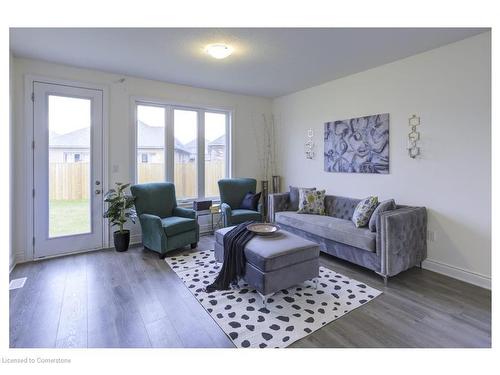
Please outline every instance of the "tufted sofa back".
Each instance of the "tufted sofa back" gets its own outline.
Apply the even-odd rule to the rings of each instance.
[[[326,215],[338,218],[347,220],[351,220],[355,209],[357,205],[362,199],[358,199],[331,195],[325,195],[325,205]]]

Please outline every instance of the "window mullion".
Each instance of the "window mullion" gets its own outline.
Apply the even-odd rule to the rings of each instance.
[[[205,198],[205,115],[204,117],[205,112],[202,110],[198,110],[198,129],[197,136],[198,140],[197,160],[197,174],[198,194],[197,194],[199,198]]]
[[[166,106],[165,109],[165,156],[164,154],[165,162],[165,172],[166,180],[170,182],[174,182],[174,165],[175,161],[174,128],[174,121],[173,110],[171,106]]]
[[[231,128],[232,124],[232,120],[231,115],[228,111],[225,115],[226,124],[225,125],[225,146],[226,144],[225,153],[225,178],[232,178],[232,162],[233,158],[232,149],[232,130]]]

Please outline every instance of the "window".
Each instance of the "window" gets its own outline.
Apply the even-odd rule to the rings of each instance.
[[[141,183],[165,181],[165,119],[166,111],[163,107],[151,105],[143,105],[137,105],[137,124],[136,128],[137,154],[136,182]],[[148,161],[148,153],[154,153],[159,156],[153,161]]]
[[[198,197],[197,165],[198,119],[198,111],[174,109],[174,182],[176,186],[176,197],[179,199],[193,199]]]
[[[230,167],[229,146],[230,112],[200,108],[153,104],[142,102],[137,102],[136,144],[137,150],[136,179],[138,183],[158,181],[174,181],[176,188],[176,199],[186,201],[205,198],[216,199],[219,195],[217,180],[229,176]]]
[[[205,166],[205,195],[208,197],[215,197],[219,195],[218,188],[218,181],[226,176],[226,127],[227,115],[224,113],[205,112]]]

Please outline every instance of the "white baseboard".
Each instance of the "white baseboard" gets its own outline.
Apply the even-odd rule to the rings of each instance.
[[[431,259],[426,259],[422,264],[423,268],[428,270],[448,276],[474,285],[487,289],[491,290],[491,278],[469,271],[453,266],[442,263]]]
[[[9,272],[9,276],[17,264],[15,260],[13,263],[13,264],[10,265]]]
[[[133,234],[135,235],[131,235],[130,240],[130,245],[134,245],[141,244],[142,242],[142,235],[140,234]]]

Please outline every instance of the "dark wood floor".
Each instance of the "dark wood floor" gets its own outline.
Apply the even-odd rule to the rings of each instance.
[[[233,347],[231,342],[170,268],[153,253],[135,247],[124,253],[107,250],[17,265],[11,274],[11,278],[28,277],[24,288],[10,291],[10,347]],[[415,268],[391,279],[387,288],[374,273],[323,254],[321,260],[323,265],[352,278],[359,280],[384,291],[381,296],[297,342],[291,347],[491,347],[491,292],[432,272]],[[205,236],[200,239],[199,249],[213,249],[213,236]]]

